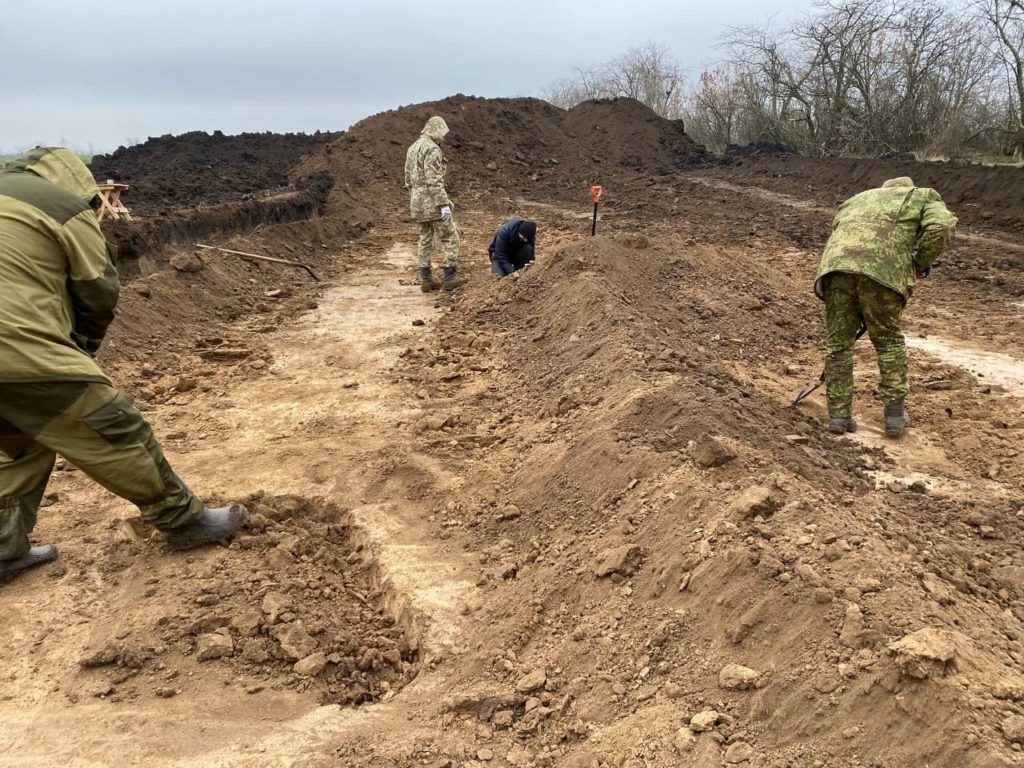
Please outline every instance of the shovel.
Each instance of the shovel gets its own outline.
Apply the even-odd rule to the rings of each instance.
[[[820,387],[825,382],[826,374],[824,369],[818,380],[809,384],[799,391],[791,406],[794,407]],[[867,330],[866,325],[862,324],[855,335],[855,342],[861,338]]]

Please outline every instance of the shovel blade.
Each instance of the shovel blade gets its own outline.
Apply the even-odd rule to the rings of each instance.
[[[807,397],[819,388],[824,381],[824,377],[822,377],[816,381],[809,384],[799,391],[792,404],[793,406],[797,405]]]

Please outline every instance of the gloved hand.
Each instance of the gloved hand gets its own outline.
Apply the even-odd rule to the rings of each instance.
[[[453,214],[451,206],[445,206],[441,208],[441,221],[451,221]]]
[[[933,268],[927,267],[923,269],[919,268],[915,268],[916,277],[919,279],[925,279],[929,277]]]

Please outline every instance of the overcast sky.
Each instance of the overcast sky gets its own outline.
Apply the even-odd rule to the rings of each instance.
[[[0,54],[5,66],[0,88],[0,153],[21,150],[36,144],[70,143],[80,149],[109,150],[127,141],[196,129],[223,132],[341,130],[374,112],[461,92],[484,96],[540,95],[544,87],[581,64],[601,62],[647,40],[668,45],[682,64],[695,73],[717,57],[716,39],[728,25],[760,22],[808,10],[812,0],[449,0],[435,3],[370,0],[166,0],[89,4],[80,0],[4,1],[0,15],[4,36]]]

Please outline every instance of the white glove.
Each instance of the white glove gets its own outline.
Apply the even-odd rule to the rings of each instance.
[[[451,206],[445,206],[441,208],[441,221],[451,221],[453,214]]]

